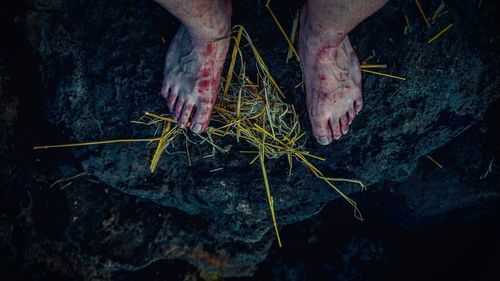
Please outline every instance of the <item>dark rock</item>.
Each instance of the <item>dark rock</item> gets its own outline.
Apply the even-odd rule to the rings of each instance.
[[[9,269],[18,272],[18,278],[63,276],[81,279],[111,279],[121,272],[142,270],[168,259],[182,259],[204,270],[226,276],[245,276],[253,274],[272,248],[274,236],[260,169],[234,147],[229,154],[203,158],[210,152],[208,147],[191,148],[193,167],[188,167],[185,155],[179,152],[164,156],[155,174],[149,173],[149,162],[154,148],[138,144],[119,144],[62,151],[36,152],[40,162],[24,164],[19,168],[31,173],[23,182],[10,165],[1,172],[11,176],[5,198],[15,198],[11,212],[3,210],[0,219],[2,250],[12,254],[17,248],[21,255],[15,258],[21,268]],[[460,179],[464,171],[484,172],[485,155],[490,149],[482,150],[474,161],[464,161],[476,152],[471,146],[461,145],[451,151],[454,155],[462,153],[457,170],[433,172],[431,188],[440,196],[419,193],[421,180],[414,172],[428,154],[442,147],[479,121],[488,107],[499,95],[497,90],[495,45],[487,32],[478,34],[476,30],[492,17],[497,6],[491,2],[488,11],[480,10],[470,1],[447,3],[447,11],[430,30],[425,27],[411,1],[393,1],[355,29],[351,37],[360,58],[364,59],[374,50],[377,55],[373,60],[390,66],[387,71],[408,78],[404,81],[369,75],[364,76],[365,107],[348,135],[332,146],[320,147],[309,141],[310,152],[328,157],[326,162],[317,164],[328,175],[359,178],[381,193],[367,193],[381,200],[388,200],[387,189],[396,189],[397,204],[391,201],[385,215],[403,225],[420,224],[431,217],[441,216],[498,198],[498,189],[471,192],[469,185],[476,182]],[[39,58],[42,92],[31,92],[20,104],[28,104],[29,95],[45,100],[45,113],[36,116],[41,119],[47,118],[51,124],[38,123],[44,128],[54,126],[50,131],[35,131],[36,138],[27,142],[46,143],[151,136],[154,130],[129,123],[148,111],[166,114],[166,106],[158,94],[162,77],[163,57],[167,47],[161,40],[162,35],[169,41],[179,25],[174,18],[152,1],[75,1],[33,0],[19,10],[23,13],[15,19]],[[270,180],[279,225],[283,226],[305,220],[317,213],[329,202],[335,200],[351,221],[350,210],[335,192],[297,164],[292,177],[287,177],[287,164],[284,160],[268,161]],[[292,103],[297,103],[300,112],[305,112],[303,95],[295,86],[300,80],[299,67],[293,63],[285,64],[286,44],[263,7],[252,2],[236,1],[234,21],[245,25]],[[385,263],[377,243],[359,239],[344,247],[346,252],[353,252],[359,260],[370,259]],[[289,26],[290,16],[301,3],[273,0],[273,6],[284,25]],[[455,27],[434,43],[426,44],[427,39],[449,23],[454,23]],[[14,112],[18,103],[15,96],[6,98],[0,84],[2,105]],[[7,128],[28,124],[2,113],[1,120]],[[404,36],[402,11],[411,17],[411,33]],[[0,140],[8,145],[15,132],[8,128]],[[359,191],[358,186],[339,185],[347,195]],[[373,244],[374,250],[364,255],[355,250]],[[81,176],[52,185],[58,180],[76,174]],[[310,129],[305,113],[301,124]],[[219,167],[225,168],[217,174],[208,171]],[[13,193],[15,184],[26,188]],[[465,137],[465,145],[478,140]],[[484,186],[494,185],[490,176]],[[370,207],[369,200],[362,200],[364,205]],[[0,149],[0,156],[8,154]],[[325,264],[327,272],[332,265]]]
[[[346,219],[346,212],[334,202],[327,205],[320,214],[304,221],[284,228],[286,234],[284,242],[293,248],[276,249],[272,248],[268,257],[253,277],[256,281],[272,276],[272,280],[399,280],[403,277],[407,280],[496,280],[500,275],[497,265],[500,260],[500,245],[497,238],[500,234],[499,182],[498,147],[499,134],[498,111],[499,101],[490,107],[484,119],[461,135],[433,153],[433,157],[441,161],[442,169],[427,159],[422,159],[413,174],[403,182],[386,181],[373,185],[368,192],[356,195],[356,199],[366,210],[364,223],[355,223]]]

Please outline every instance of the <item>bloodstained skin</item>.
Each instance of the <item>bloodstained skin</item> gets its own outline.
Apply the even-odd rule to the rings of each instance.
[[[218,70],[223,68],[220,66],[216,70],[215,59],[217,55],[217,51],[213,43],[209,43],[206,49],[201,54],[201,60],[206,61],[206,62],[200,69],[200,75],[199,73],[200,81],[198,87],[199,87],[198,91],[200,95],[199,98],[201,103],[208,105],[214,102],[216,96],[212,94],[217,90],[217,86],[220,80],[219,76],[221,71]]]
[[[229,45],[228,37],[231,27],[232,4],[230,0],[156,0],[166,8],[181,21],[182,25],[169,47],[166,58],[164,81],[161,93],[166,99],[169,108],[180,127],[185,127],[191,118],[191,130],[196,133],[204,132],[209,123],[212,109],[215,102],[222,69]]]

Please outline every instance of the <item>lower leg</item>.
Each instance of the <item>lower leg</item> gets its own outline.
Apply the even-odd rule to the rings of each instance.
[[[197,39],[212,40],[227,35],[229,28],[226,23],[231,18],[232,6],[230,0],[155,0],[179,20],[187,29],[187,30],[192,37]]]
[[[301,28],[306,28],[310,32],[314,34],[321,34],[322,36],[337,37],[341,37],[345,36],[358,24],[383,6],[389,0],[310,0],[306,2],[307,12],[304,23],[306,24]]]

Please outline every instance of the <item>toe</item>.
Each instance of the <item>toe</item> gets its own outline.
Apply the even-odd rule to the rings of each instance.
[[[345,115],[341,117],[340,120],[341,131],[343,135],[347,134],[347,133],[349,130],[349,120],[347,116],[348,115]]]
[[[178,98],[176,102],[174,111],[173,112],[173,119],[177,120],[178,122],[180,114],[184,105],[184,100],[182,98]]]
[[[187,102],[184,106],[181,113],[179,118],[178,123],[181,128],[184,128],[187,124],[193,108],[194,104],[190,102]]]
[[[200,133],[204,131],[208,125],[210,121],[212,106],[211,104],[206,104],[208,105],[203,105],[197,106],[196,111],[192,119],[191,126],[191,130],[195,133]]]
[[[335,140],[339,139],[342,135],[339,119],[335,118],[331,118],[329,122],[332,132],[333,136]]]
[[[359,98],[355,99],[354,104],[355,113],[358,114],[361,110],[363,106],[363,101],[362,97],[357,97]]]
[[[177,99],[177,92],[174,91],[173,93],[171,90],[171,92],[167,99],[167,107],[168,107],[170,112],[173,113],[175,104]]]
[[[315,118],[311,118],[312,131],[318,143],[322,145],[327,145],[331,143],[332,139],[332,134],[327,120],[312,120]]]
[[[352,106],[348,108],[347,116],[348,116],[349,121],[349,125],[351,125],[353,121],[356,116],[356,113],[354,109],[354,106]]]
[[[168,82],[163,85],[160,93],[163,98],[167,99],[169,94],[170,86],[170,84]]]

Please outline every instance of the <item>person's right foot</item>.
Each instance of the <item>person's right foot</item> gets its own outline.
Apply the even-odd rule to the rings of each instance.
[[[208,126],[219,87],[223,65],[226,57],[229,45],[229,38],[221,39],[229,34],[230,26],[231,6],[226,11],[221,11],[221,15],[217,15],[219,20],[211,22],[216,22],[214,28],[207,28],[207,25],[201,26],[199,31],[203,31],[202,36],[190,34],[185,26],[181,26],[168,49],[165,62],[164,79],[161,94],[167,101],[167,105],[180,127],[184,127],[188,124],[192,111],[196,110],[191,119],[190,129],[195,133],[202,133]]]
[[[349,126],[361,109],[363,104],[361,88],[361,73],[358,59],[346,34],[336,33],[333,26],[323,28],[330,30],[313,31],[308,27],[307,6],[306,4],[301,12],[299,36],[299,47],[306,93],[306,101],[313,133],[317,141],[322,145],[326,145],[346,134],[349,130]]]

